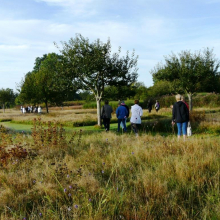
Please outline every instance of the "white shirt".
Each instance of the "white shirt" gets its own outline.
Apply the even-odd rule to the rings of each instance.
[[[131,115],[130,122],[133,123],[137,124],[141,124],[141,116],[143,115],[143,111],[141,107],[139,105],[135,104],[136,105],[131,106]]]

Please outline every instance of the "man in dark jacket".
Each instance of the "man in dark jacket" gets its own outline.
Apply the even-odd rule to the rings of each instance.
[[[189,119],[189,111],[185,103],[181,101],[181,96],[182,95],[178,94],[176,96],[176,103],[174,103],[172,113],[172,122],[173,126],[176,122],[177,125],[178,131],[178,138],[180,138],[182,132],[184,138],[184,140],[187,134],[187,126]]]
[[[106,105],[102,106],[101,113],[101,117],[103,120],[103,122],[106,132],[109,131],[110,127],[110,124],[111,114],[113,111],[111,106],[107,104],[109,104],[108,100],[107,99],[105,102],[105,104]]]

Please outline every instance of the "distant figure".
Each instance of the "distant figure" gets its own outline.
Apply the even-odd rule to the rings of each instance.
[[[41,114],[42,112],[42,110],[41,106],[38,106],[38,114]]]
[[[22,112],[24,115],[26,113],[26,109],[23,105]]]
[[[21,105],[20,110],[22,114],[23,112],[23,107]]]
[[[124,103],[126,102],[122,101],[120,102],[121,106],[122,106],[126,108],[128,112],[125,119],[125,122],[124,122],[126,126],[126,121],[129,116],[129,107]],[[121,124],[120,124],[123,130],[124,130],[124,125],[122,121]]]
[[[160,104],[159,104],[158,100],[156,100],[155,107],[156,112],[158,112],[160,108]]]
[[[111,115],[112,111],[113,112],[112,108],[109,104],[109,101],[107,100],[106,99],[105,104],[106,105],[102,106],[101,113],[101,117],[103,120],[103,122],[106,132],[108,132],[110,128],[110,120],[112,116]]]
[[[149,98],[147,105],[148,112],[150,113],[152,109],[152,102]]]
[[[173,104],[172,119],[172,125],[177,124],[178,132],[178,137],[179,139],[182,133],[183,135],[184,140],[185,140],[187,133],[187,127],[189,119],[189,111],[186,105],[186,104],[181,101],[181,95],[179,94],[176,95],[176,100],[177,102]]]
[[[139,126],[141,123],[141,116],[143,115],[143,111],[141,107],[139,105],[139,100],[135,100],[134,103],[133,107],[132,105],[131,108],[131,117],[130,121],[131,123],[131,127],[134,132],[137,137],[138,135]]]
[[[122,129],[125,133],[127,130],[126,126],[125,121],[127,117],[128,113],[127,109],[123,106],[122,106],[120,102],[119,101],[118,108],[116,110],[116,115],[118,119],[118,128],[117,130],[119,133],[120,129],[120,124],[123,123],[123,129]]]

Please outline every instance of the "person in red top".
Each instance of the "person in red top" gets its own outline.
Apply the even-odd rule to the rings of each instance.
[[[188,109],[189,111],[189,106],[185,101],[185,100],[184,96],[181,96],[181,101],[184,102]]]

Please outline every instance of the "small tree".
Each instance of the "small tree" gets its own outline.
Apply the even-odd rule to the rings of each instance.
[[[121,51],[119,47],[118,53],[111,54],[111,47],[110,40],[107,41],[107,43],[102,43],[98,38],[94,43],[90,43],[88,39],[85,39],[82,35],[78,34],[75,39],[71,38],[68,42],[62,42],[62,48],[60,51],[65,59],[65,67],[67,76],[72,75],[72,80],[77,82],[80,89],[86,90],[90,90],[95,97],[97,104],[97,115],[98,125],[101,125],[100,112],[100,103],[104,92],[105,86],[129,86],[136,81],[137,77],[137,58],[134,53],[130,56],[128,51],[125,57],[119,57],[120,51]]]
[[[165,57],[165,64],[159,63],[151,72],[153,76],[153,79],[155,83],[160,80],[165,80],[173,83],[172,85],[176,92],[184,91],[188,95],[190,110],[192,110],[192,98],[193,94],[199,90],[200,86],[204,81],[207,77],[214,77],[218,75],[219,61],[215,59],[212,53],[214,51],[207,48],[202,52],[204,53],[199,52],[195,52],[194,54],[189,51],[183,51],[177,55],[173,54]]]

